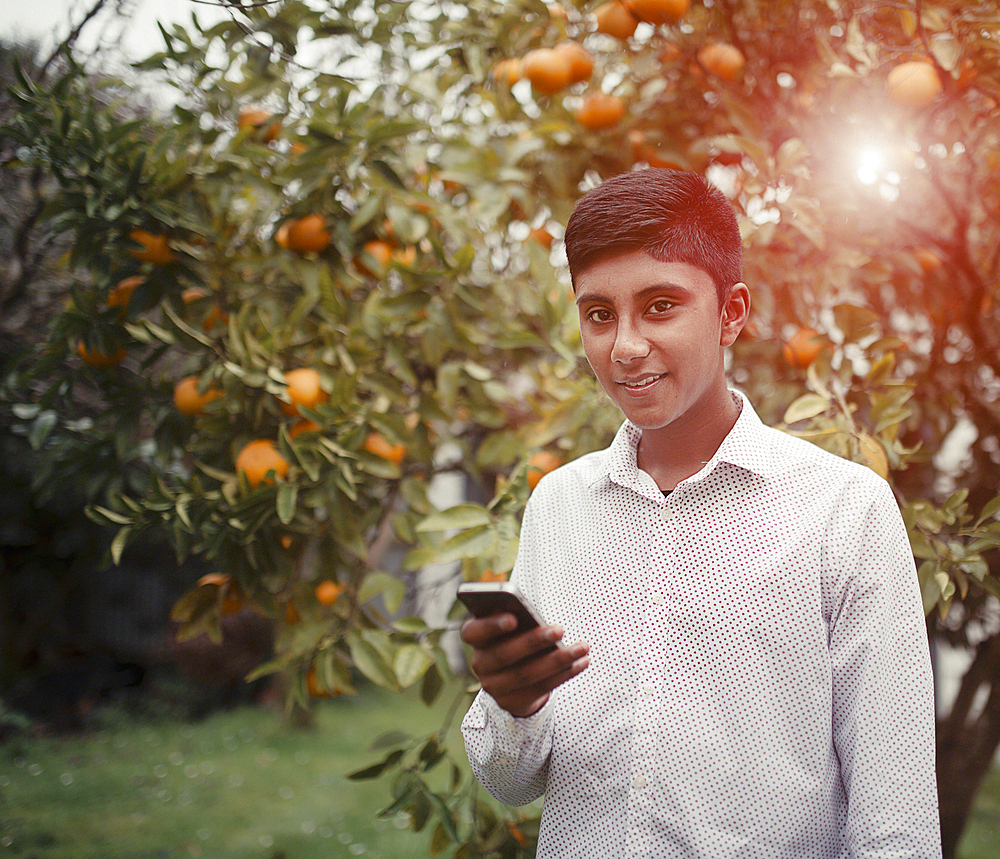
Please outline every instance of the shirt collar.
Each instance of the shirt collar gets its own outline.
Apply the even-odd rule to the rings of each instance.
[[[695,475],[687,480],[696,480],[709,473],[722,463],[727,463],[766,478],[773,473],[773,467],[767,452],[768,448],[764,437],[765,427],[747,398],[741,392],[731,391],[732,398],[742,407],[737,421],[709,462]],[[620,427],[607,452],[603,467],[592,485],[606,479],[651,497],[663,496],[651,481],[644,479],[637,466],[637,450],[642,431],[627,419]]]

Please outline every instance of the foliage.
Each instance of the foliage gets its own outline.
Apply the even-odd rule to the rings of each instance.
[[[166,73],[178,89],[178,106],[165,118],[129,121],[111,89],[94,89],[71,61],[64,76],[42,87],[24,77],[12,91],[19,113],[3,133],[20,147],[8,169],[44,170],[58,186],[44,214],[49,231],[73,238],[67,263],[81,280],[41,350],[24,361],[5,397],[51,473],[85,475],[93,518],[117,529],[110,560],[146,528],[166,531],[178,556],[209,558],[230,585],[200,584],[175,607],[185,635],[218,632],[224,594],[274,617],[279,627],[277,658],[264,669],[287,672],[295,699],[353,691],[355,671],[392,690],[418,684],[432,703],[449,672],[440,630],[414,614],[408,577],[431,563],[459,563],[463,577],[505,576],[512,567],[530,455],[545,447],[564,460],[606,444],[619,419],[597,394],[582,356],[558,241],[549,247],[583,188],[640,163],[702,170],[723,188],[740,214],[755,314],[733,353],[732,376],[769,421],[886,475],[897,493],[918,559],[924,601],[937,633],[975,648],[969,630],[988,625],[999,593],[997,505],[1000,240],[1000,174],[997,170],[1000,18],[993,3],[946,0],[893,5],[808,1],[775,15],[777,3],[702,2],[673,24],[641,24],[626,42],[597,31],[591,5],[557,7],[530,0],[431,5],[287,2],[236,9],[229,23],[164,31],[165,48],[141,67]],[[427,788],[423,772],[442,764],[440,737],[394,748],[362,775],[394,774],[394,806],[409,808],[417,829],[434,820],[433,852],[458,842],[458,855],[529,855],[537,820],[506,824],[459,807],[461,767],[441,787]],[[583,43],[595,62],[589,79],[543,95],[515,74],[490,75],[497,64],[567,39]],[[918,58],[933,64],[942,89],[923,107],[893,102],[884,84],[893,66]],[[290,468],[255,487],[235,467],[238,451],[258,437],[272,440]],[[628,110],[616,125],[586,129],[574,116],[587,94],[600,90],[623,98]],[[222,392],[197,415],[180,414],[172,403],[174,383],[189,375]],[[290,408],[285,375],[302,366],[317,369],[325,396],[312,407]],[[820,332],[824,347],[810,361],[786,360],[782,346],[804,327]],[[439,478],[461,475],[468,499],[440,510],[432,499]],[[325,230],[303,252],[291,241],[292,223],[317,213]],[[718,73],[705,60],[708,43],[729,43],[745,61]],[[136,241],[137,229],[166,240],[169,252],[153,262]],[[958,459],[938,452],[970,426],[976,442]],[[125,307],[107,300],[122,279],[141,277]],[[328,578],[344,589],[331,605],[316,599],[315,585]],[[108,358],[102,368],[79,362],[78,342]],[[101,392],[99,402],[79,396],[87,383]],[[248,106],[267,118],[239,123]]]

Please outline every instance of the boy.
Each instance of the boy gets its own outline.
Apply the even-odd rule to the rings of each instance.
[[[747,320],[751,295],[741,279],[741,242],[734,213],[725,198],[696,174],[654,168],[614,177],[582,197],[569,221],[565,239],[586,356],[599,382],[627,418],[610,447],[557,469],[539,482],[525,510],[514,580],[552,625],[504,640],[514,621],[508,614],[465,622],[462,632],[483,688],[462,724],[475,776],[501,801],[520,805],[545,795],[537,856],[805,859],[940,857],[934,762],[933,689],[923,613],[908,539],[890,489],[875,473],[763,425],[745,398],[726,387],[724,356]],[[575,643],[551,652],[545,645],[564,636]]]

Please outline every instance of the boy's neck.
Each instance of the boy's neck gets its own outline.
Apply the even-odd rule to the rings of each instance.
[[[726,390],[724,401],[719,403],[697,426],[678,426],[673,424],[657,429],[644,429],[640,440],[637,453],[637,466],[652,477],[661,490],[672,490],[678,483],[700,471],[716,452],[735,424],[740,414],[740,407]]]

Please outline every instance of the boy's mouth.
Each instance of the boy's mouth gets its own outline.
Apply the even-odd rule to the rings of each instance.
[[[621,380],[618,384],[629,390],[641,390],[653,384],[666,374],[650,374],[634,380]]]

